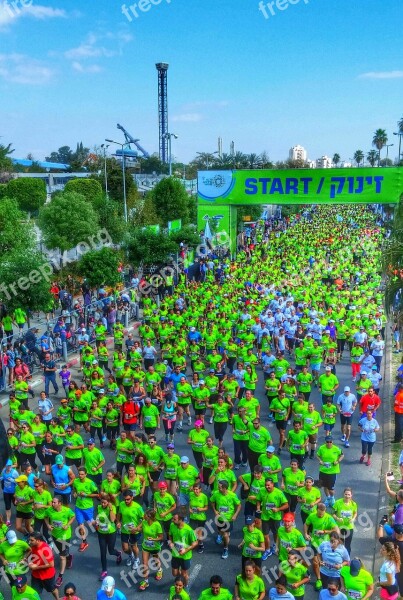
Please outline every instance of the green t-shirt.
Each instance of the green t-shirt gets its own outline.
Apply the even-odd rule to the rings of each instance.
[[[34,435],[28,431],[20,433],[20,452],[23,454],[35,454],[36,450],[34,445],[34,447],[29,446],[31,447],[22,446],[22,444],[32,444],[36,442]]]
[[[245,408],[245,417],[251,421],[256,417],[258,413],[257,412],[258,408],[260,405],[259,400],[256,398],[252,397],[251,399],[247,400],[246,398],[242,398],[239,402],[238,404],[238,408],[243,407]]]
[[[203,591],[202,591],[198,599],[199,600],[232,600],[233,596],[229,590],[225,588],[221,588],[219,594],[217,595],[212,594],[211,589],[209,588]]]
[[[318,457],[324,462],[319,467],[319,472],[326,474],[335,474],[340,473],[340,463],[334,464],[334,463],[339,460],[343,453],[340,448],[339,448],[333,444],[329,449],[325,444],[320,446],[317,453]]]
[[[291,495],[297,496],[301,487],[297,484],[304,483],[305,479],[305,472],[299,469],[295,472],[292,471],[291,467],[286,467],[283,471],[282,475],[283,475],[285,487],[285,492]]]
[[[41,494],[34,489],[33,500],[34,498],[33,510],[35,518],[40,519],[44,519],[46,514],[46,510],[51,505],[52,497],[49,491],[43,490]],[[36,505],[43,505],[47,507],[45,508],[37,508]]]
[[[223,402],[223,404],[215,403],[212,406],[212,407],[214,411],[214,416],[213,418],[214,422],[220,423],[229,421],[229,414],[231,409],[230,405],[226,402]]]
[[[49,521],[49,523],[53,528],[50,534],[57,540],[69,540],[72,535],[71,525],[67,529],[63,529],[67,524],[76,514],[68,507],[62,505],[59,512],[52,507],[51,507],[46,510],[46,517]]]
[[[218,484],[224,481],[227,481],[229,485],[228,489],[231,490],[233,486],[236,481],[236,476],[230,468],[226,469],[223,471],[218,471],[216,467],[211,474],[216,476],[213,485],[213,491],[218,490]]]
[[[312,385],[313,378],[311,374],[307,372],[308,373],[302,373],[302,372],[297,375],[297,381],[299,385],[299,391],[302,393],[306,393],[310,392],[312,388],[311,383]]]
[[[165,454],[163,460],[165,466],[164,471],[164,475],[165,479],[174,480],[177,478],[177,472],[180,465],[180,457],[176,454],[168,455],[170,454]]]
[[[240,501],[236,494],[228,490],[225,495],[216,490],[212,494],[210,498],[211,503],[215,504],[216,509],[219,513],[218,519],[222,522],[226,521],[230,522],[235,513],[238,505],[240,504]]]
[[[156,512],[156,518],[160,521],[168,521],[172,519],[173,513],[171,512],[166,515],[162,517],[161,514],[173,507],[176,503],[174,498],[171,494],[167,492],[162,496],[160,492],[154,492],[154,504]]]
[[[240,414],[235,414],[232,419],[233,437],[234,440],[242,440],[247,441],[249,438],[249,421],[247,418],[243,419],[238,415]]]
[[[18,575],[25,574],[27,570],[26,562],[24,561],[20,564],[25,555],[28,550],[30,550],[30,546],[25,542],[21,540],[17,540],[14,544],[10,544],[6,541],[0,545],[0,554],[2,554],[9,563],[5,568],[6,572],[11,574]]]
[[[81,449],[71,450],[70,447],[73,446],[73,447],[77,446],[84,445],[82,437],[76,433],[74,433],[71,435],[66,434],[65,441],[66,448],[65,449],[65,454],[66,458],[75,459],[81,459],[83,450]]]
[[[194,466],[189,464],[185,469],[180,465],[177,471],[177,477],[179,485],[179,492],[186,494],[189,494],[190,489],[194,484],[199,476],[199,472]]]
[[[333,529],[336,525],[336,523],[332,516],[326,513],[321,517],[319,517],[316,510],[308,516],[306,520],[306,524],[308,527],[308,531],[311,531],[311,544],[317,549],[322,542],[329,541],[330,537],[329,533],[322,534],[324,533],[319,534],[318,531],[328,531]]]
[[[325,424],[334,425],[336,421],[336,416],[338,412],[337,407],[332,404],[330,405],[326,403],[322,406],[323,422]]]
[[[199,511],[198,509],[208,507],[208,498],[204,493],[200,493],[198,496],[192,491],[189,496],[189,505],[190,519],[198,521],[206,521],[206,511]]]
[[[318,428],[314,426],[317,425],[323,421],[319,412],[315,410],[311,411],[313,412],[308,412],[304,415],[303,420],[303,428],[305,432],[309,435],[314,435],[318,433]]]
[[[190,547],[193,543],[197,541],[197,538],[195,533],[191,527],[185,523],[179,528],[176,524],[172,522],[169,529],[169,536],[173,543],[172,552],[172,556],[179,557],[185,560],[191,559],[192,555],[192,550],[189,550],[183,554],[179,554],[180,550]]]
[[[290,532],[287,532],[284,526],[280,526],[278,533],[278,540],[279,550],[278,557],[279,561],[287,560],[288,554],[288,549],[292,549],[297,548],[306,547],[306,542],[301,532],[294,527]]]
[[[98,448],[94,447],[91,451],[87,448],[83,448],[83,459],[84,465],[87,471],[87,473],[93,475],[102,473],[102,467],[93,471],[94,466],[96,468],[104,458],[103,454]]]
[[[274,412],[275,421],[284,421],[287,417],[289,413],[290,403],[291,405],[290,399],[286,397],[282,398],[283,399],[277,398],[273,399],[270,405],[270,409]]]
[[[257,551],[249,547],[249,544],[253,543],[252,544],[257,547],[261,546],[264,542],[264,536],[261,530],[256,527],[251,531],[246,526],[242,528],[243,535],[243,539],[244,543],[242,547],[242,555],[249,558],[260,558],[262,554],[262,551]]]
[[[176,598],[178,595],[175,590],[175,586],[173,584],[170,588],[169,593],[169,600],[173,600],[175,596]],[[179,595],[180,599],[181,600],[190,600],[190,596],[183,588]]]
[[[306,450],[306,443],[308,439],[308,433],[303,429],[296,431],[293,429],[288,432],[287,437],[287,444],[291,453],[297,455],[304,455]]]
[[[143,520],[142,525],[142,530],[143,536],[142,547],[144,551],[152,553],[158,553],[161,549],[161,541],[157,540],[158,536],[164,533],[160,522],[157,520],[150,524],[145,520]]]
[[[321,493],[319,489],[312,485],[312,488],[308,491],[306,487],[301,487],[298,492],[298,497],[302,499],[301,506],[301,511],[308,514],[315,510],[315,507],[309,506],[321,497]]]
[[[121,483],[116,479],[112,479],[111,483],[106,479],[102,481],[101,486],[101,491],[105,493],[112,494],[114,495],[119,493],[121,489]]]
[[[240,574],[236,578],[236,583],[238,584],[239,594],[242,600],[256,600],[260,596],[262,592],[265,592],[265,586],[263,580],[259,576],[255,575],[251,581],[249,581]]]
[[[259,479],[254,477],[252,473],[246,473],[241,477],[249,487],[248,493],[248,497],[247,499],[249,503],[256,504],[257,502],[257,498],[260,492],[265,486],[265,479],[262,475]]]
[[[303,596],[305,592],[305,584],[302,585],[296,588],[291,587],[293,583],[298,583],[309,575],[306,567],[302,564],[297,562],[292,568],[290,565],[283,567],[284,574],[287,580],[287,589],[293,596],[297,598]]]
[[[11,589],[12,593],[12,600],[41,600],[39,594],[32,588],[28,584],[23,592],[18,591],[16,587],[14,585]]]
[[[358,506],[356,502],[352,501],[348,504],[345,503],[343,498],[340,498],[334,503],[333,508],[334,515],[343,521],[338,520],[337,523],[338,526],[346,529],[353,529],[355,524],[351,521],[354,514],[357,514]]]
[[[116,532],[116,523],[110,520],[110,512],[116,515],[116,507],[112,505],[111,509],[107,506],[105,509],[100,503],[97,507],[97,514],[96,519],[98,527],[97,528],[98,533],[103,534],[108,534]]]
[[[31,513],[33,509],[33,504],[29,503],[25,505],[18,504],[18,502],[26,502],[33,499],[34,495],[34,490],[27,484],[21,489],[17,483],[15,491],[15,501],[17,502],[16,506],[18,511],[25,513]]]
[[[264,488],[259,492],[258,499],[261,505],[262,520],[267,521],[271,519],[279,521],[282,519],[282,512],[280,511],[273,512],[272,508],[278,508],[288,502],[284,494],[280,489],[276,488],[269,492]]]
[[[130,533],[133,528],[137,528],[143,520],[144,512],[141,506],[136,502],[132,501],[130,505],[126,505],[125,501],[121,501],[119,505],[119,513],[121,517],[122,528],[122,532],[127,534]]]
[[[357,576],[351,576],[350,572],[350,568],[347,564],[340,569],[340,574],[344,581],[346,592],[348,600],[359,600],[365,595],[367,591],[369,586],[373,584],[374,580],[372,574],[362,568],[360,570]]]
[[[159,464],[163,463],[165,454],[161,447],[155,445],[152,449],[148,444],[143,447],[143,452],[147,459],[148,465],[150,472],[154,472],[157,471]]]
[[[280,462],[279,457],[274,454],[270,457],[267,456],[267,454],[262,454],[258,460],[258,464],[263,467],[263,475],[265,479],[269,477],[272,478],[274,483],[278,483],[278,472],[274,473],[273,471],[276,471],[280,472],[282,467]]]
[[[259,453],[265,453],[267,445],[271,442],[271,433],[261,425],[257,430],[253,424],[254,423],[249,423],[249,431],[250,433],[248,446],[250,450]]]
[[[304,416],[308,411],[308,402],[304,401],[304,402],[295,401],[292,406],[292,410],[294,415],[294,419],[302,421],[302,420]]]
[[[94,501],[92,497],[86,497],[90,494],[95,494],[99,491],[96,485],[93,481],[86,477],[83,481],[77,478],[73,481],[73,491],[77,494],[76,503],[76,507],[84,510],[90,508],[94,506]]]
[[[265,383],[266,393],[266,394],[269,399],[277,397],[281,384],[280,380],[275,378],[268,378]]]
[[[324,396],[331,396],[335,394],[335,389],[339,382],[336,376],[331,373],[328,375],[324,372],[319,378],[319,384],[321,391]]]
[[[159,413],[158,408],[152,404],[149,406],[144,405],[141,410],[141,415],[144,428],[156,428],[158,424]]]
[[[189,436],[188,436],[192,443],[191,444],[192,450],[195,452],[202,452],[204,446],[206,442],[206,439],[210,436],[209,432],[204,429],[200,429],[200,431],[195,430],[197,429],[193,429],[189,432]]]
[[[123,442],[119,436],[116,441],[116,458],[117,462],[126,463],[124,464],[131,463],[133,459],[133,455],[126,451],[134,451],[134,447],[132,441],[126,438]]]
[[[202,466],[208,469],[214,468],[213,467],[213,466],[217,458],[219,450],[217,446],[208,447],[208,445],[204,446],[202,451],[203,457],[203,461]]]

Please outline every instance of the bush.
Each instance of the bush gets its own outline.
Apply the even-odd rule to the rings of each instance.
[[[46,183],[43,179],[34,178],[21,177],[9,181],[7,185],[7,196],[16,200],[20,209],[26,212],[30,212],[37,213],[40,207],[44,205],[47,197]]]
[[[86,200],[92,203],[96,202],[103,195],[103,191],[101,185],[97,180],[90,178],[76,178],[68,181],[65,187],[64,191],[69,192],[75,192],[80,194],[85,197]]]

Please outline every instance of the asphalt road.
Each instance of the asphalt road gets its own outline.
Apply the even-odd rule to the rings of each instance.
[[[371,467],[359,464],[360,450],[360,435],[357,427],[358,415],[355,414],[350,448],[344,449],[345,457],[341,465],[341,474],[337,477],[336,498],[341,496],[346,485],[353,487],[354,498],[359,507],[359,515],[352,545],[352,556],[359,556],[371,571],[376,543],[375,538],[375,529],[380,485],[379,480],[382,456],[382,430],[375,445],[373,459]],[[244,522],[242,510],[231,534],[229,557],[226,561],[221,558],[221,548],[215,544],[215,534],[210,534],[205,541],[205,554],[194,553],[190,573],[190,597],[197,600],[201,591],[208,586],[210,575],[219,574],[224,578],[224,585],[233,592],[235,577],[240,571],[241,561],[240,551],[237,547],[241,540],[241,532]],[[88,540],[90,545],[86,553],[79,553],[73,549],[74,559],[73,569],[65,573],[64,582],[73,581],[82,600],[94,600],[100,585],[98,579],[101,569],[97,539],[95,534],[90,534]],[[122,590],[128,598],[134,598],[141,577],[134,573],[135,584],[124,562],[118,567],[112,559],[108,563],[108,574],[115,577],[118,588]],[[168,597],[169,588],[172,583],[172,576],[169,568],[165,568],[163,579],[157,583],[150,574],[150,585],[146,592],[147,600],[158,600]],[[268,423],[266,407],[267,402],[263,392],[263,377],[259,368],[259,382],[256,395],[260,400],[262,405],[261,417],[263,425],[269,428],[276,446],[278,441],[277,430],[274,425]],[[345,357],[337,367],[337,375],[340,381],[339,394],[348,384],[354,392],[349,358]],[[184,425],[183,432],[175,435],[175,452],[180,455],[187,454],[192,458],[192,454],[186,442],[189,428]],[[278,562],[275,555],[263,563],[266,568],[263,574],[267,589],[271,587]],[[306,461],[307,474],[318,477],[318,460]],[[229,455],[233,457],[232,438],[227,429],[224,445]],[[106,447],[104,452],[106,460],[106,467],[111,467],[114,463],[114,453]],[[312,586],[308,584],[305,597],[309,600],[318,597]],[[320,411],[321,403],[319,392],[315,388],[311,397]],[[340,426],[338,421],[334,430],[335,443],[343,446],[340,441]],[[5,407],[0,410],[0,416],[7,426],[9,410]],[[0,587],[6,599],[11,598],[9,589],[2,580]],[[288,465],[288,452],[282,451],[281,460],[284,467]],[[159,431],[157,436],[162,447],[165,447],[163,432]],[[80,377],[75,368],[71,368],[74,378],[79,381]],[[324,443],[323,427],[319,437],[319,444]],[[30,400],[30,407],[35,409],[35,400]],[[297,527],[301,528],[301,519],[297,516]],[[58,406],[59,398],[51,396]],[[212,432],[212,425],[206,424],[207,429]],[[378,415],[378,419],[382,425],[382,414]],[[121,539],[117,537],[117,544],[119,549]],[[246,469],[242,469],[236,473],[241,475]],[[120,572],[123,568],[125,573],[122,579]],[[0,507],[4,513],[4,506],[1,500]],[[41,386],[35,388],[38,396]],[[383,363],[381,372],[385,380]],[[43,598],[52,596],[44,593]],[[209,511],[207,518],[212,516]]]

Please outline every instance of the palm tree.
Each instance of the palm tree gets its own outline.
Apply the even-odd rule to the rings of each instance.
[[[227,153],[223,153],[221,156],[216,158],[215,165],[216,167],[222,169],[231,169],[232,167],[232,157],[231,155]]]
[[[234,168],[246,168],[248,165],[247,158],[245,154],[240,151],[236,151],[232,158]]]
[[[254,153],[252,153],[245,156],[248,164],[248,168],[253,169],[260,168],[262,163],[261,158],[258,154]]]
[[[271,169],[273,168],[273,164],[270,160],[268,155],[266,151],[263,151],[260,155],[261,164],[261,168]]]
[[[372,145],[376,147],[378,150],[378,166],[380,166],[380,153],[382,148],[386,145],[388,141],[388,137],[385,129],[377,129],[374,134],[372,142]]]
[[[356,162],[358,167],[359,167],[361,162],[363,162],[365,157],[363,151],[361,150],[357,150],[354,154],[354,159]]]
[[[337,153],[336,152],[333,156],[332,161],[335,167],[337,167],[340,162],[341,158],[339,154]]]
[[[367,153],[367,160],[370,164],[373,168],[379,157],[379,155],[377,151],[376,150],[372,150]]]

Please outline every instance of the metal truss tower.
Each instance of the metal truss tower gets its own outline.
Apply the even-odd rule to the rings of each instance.
[[[158,102],[159,124],[159,154],[160,160],[164,163],[168,163],[169,158],[168,147],[168,136],[166,135],[168,132],[168,102],[167,79],[167,74],[169,66],[167,63],[157,63],[156,68],[158,72]]]

